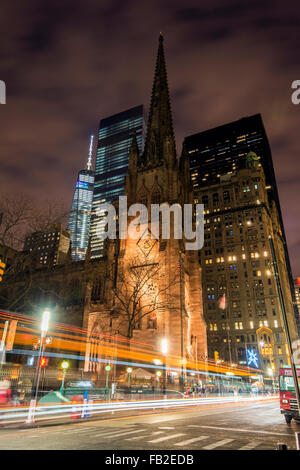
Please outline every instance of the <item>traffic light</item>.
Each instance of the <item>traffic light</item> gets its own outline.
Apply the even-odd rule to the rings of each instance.
[[[4,270],[6,266],[6,263],[2,262],[2,260],[0,260],[0,282],[2,281],[2,277],[4,273]]]
[[[218,351],[214,351],[214,355],[215,361],[216,363],[219,359],[219,352]]]
[[[46,367],[48,364],[48,358],[42,357],[40,360],[40,367]]]

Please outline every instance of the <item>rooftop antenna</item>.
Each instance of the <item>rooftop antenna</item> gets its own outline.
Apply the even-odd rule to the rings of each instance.
[[[92,159],[93,143],[94,135],[91,135],[90,139],[90,143],[88,156],[87,169],[90,170],[91,170],[92,166]]]

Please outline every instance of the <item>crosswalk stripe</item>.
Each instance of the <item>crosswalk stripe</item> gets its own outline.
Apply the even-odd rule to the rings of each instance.
[[[198,437],[183,441],[180,442],[175,444],[177,446],[182,446],[191,444],[195,442],[203,440],[208,438],[210,436],[200,436]]]
[[[156,443],[171,439],[181,436],[185,435],[185,433],[180,433],[172,435],[171,435],[148,441],[146,442],[152,443]]]
[[[119,434],[120,432],[120,430],[112,432],[105,431],[101,431],[103,432],[95,434],[91,435],[94,437],[101,437],[103,436],[112,437],[116,434]],[[130,432],[132,429],[132,428],[127,431],[125,431],[125,434]]]
[[[256,447],[260,444],[260,442],[256,442],[252,441],[254,442],[250,442],[242,447],[237,450],[250,450]]]
[[[126,439],[124,439],[130,441],[137,440],[138,440],[148,437],[156,435],[163,434],[163,431],[156,431],[158,432],[154,432],[150,434],[150,436],[149,435],[137,436]]]
[[[94,430],[98,429],[94,427],[92,428],[83,428],[73,429],[75,428],[71,429],[67,429],[63,431],[59,431],[57,432],[72,433],[84,432]]]
[[[126,431],[124,433],[124,431],[103,436],[104,438],[117,437],[125,435],[133,434],[135,433],[142,432],[145,430],[143,429],[139,429],[141,430],[128,431],[130,432]]]
[[[239,433],[241,432],[252,433],[256,433],[273,435],[288,436],[290,437],[290,434],[276,432],[270,431],[260,430],[256,430],[237,428],[222,427],[216,426],[204,425],[200,425],[201,428],[205,428],[221,430],[230,431],[235,431]]]
[[[219,447],[233,441],[233,439],[223,439],[225,440],[218,441],[208,445],[202,448],[202,450],[209,450],[213,449],[217,447]]]

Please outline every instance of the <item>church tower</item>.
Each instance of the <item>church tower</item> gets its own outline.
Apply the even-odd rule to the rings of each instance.
[[[145,363],[153,361],[153,355],[163,353],[161,344],[168,345],[164,354],[167,366],[179,371],[178,375],[183,377],[185,368],[195,368],[207,358],[206,326],[203,315],[202,301],[201,272],[198,260],[198,250],[187,251],[183,229],[182,236],[175,236],[176,209],[181,208],[182,212],[179,227],[183,225],[183,209],[185,204],[193,205],[193,196],[189,175],[189,162],[185,147],[178,163],[173,127],[162,35],[160,33],[144,152],[140,155],[135,134],[133,137],[129,154],[128,170],[125,182],[126,216],[124,224],[122,204],[120,198],[115,207],[119,210],[117,219],[119,237],[108,241],[105,262],[106,277],[103,283],[105,292],[102,304],[88,309],[88,330],[100,334],[117,334],[128,339],[129,359],[144,360],[131,354],[137,344],[153,351],[144,359]],[[153,218],[152,207],[167,208],[168,218],[159,210]],[[87,354],[86,367],[90,367],[91,357],[96,357],[95,352]],[[170,236],[165,236],[165,231],[170,228]],[[137,204],[142,204],[137,211]]]
[[[160,217],[159,237],[154,237],[150,220],[152,204],[164,204],[169,207],[177,203],[183,208],[185,204],[193,204],[193,195],[190,183],[188,157],[184,147],[178,164],[177,159],[163,43],[163,37],[160,33],[144,152],[141,156],[134,136],[129,155],[129,164],[125,187],[128,206],[138,203],[144,204],[148,210],[147,219],[141,228],[139,237],[134,239],[127,232],[127,238],[120,241],[116,263],[118,264],[118,275],[131,280],[129,272],[135,271],[134,284],[146,279],[145,285],[148,291],[145,295],[141,292],[136,299],[151,306],[148,310],[140,305],[133,320],[131,335],[135,340],[151,344],[160,351],[162,338],[166,338],[168,345],[168,355],[194,361],[202,361],[207,355],[206,327],[203,315],[202,302],[201,271],[198,261],[198,251],[186,251],[184,235],[181,239],[174,239],[174,219],[171,211],[170,239],[162,239],[162,222]],[[155,306],[150,298],[152,294],[157,297]],[[134,217],[128,217],[128,224],[134,221]]]

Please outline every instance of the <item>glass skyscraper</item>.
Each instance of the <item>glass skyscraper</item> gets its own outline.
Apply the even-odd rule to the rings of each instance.
[[[103,254],[103,242],[97,236],[97,231],[102,229],[101,215],[98,212],[99,204],[112,202],[124,193],[125,176],[127,172],[129,149],[135,132],[140,153],[142,151],[144,136],[144,128],[143,105],[140,105],[101,120],[99,128],[95,170],[95,178],[90,235],[91,239],[91,258],[100,258]]]
[[[79,171],[73,198],[69,221],[68,227],[70,231],[72,258],[75,261],[80,261],[85,259],[86,252],[88,244],[92,206],[94,185],[94,172],[91,168],[92,146],[92,139],[91,139],[87,169],[81,170]]]

